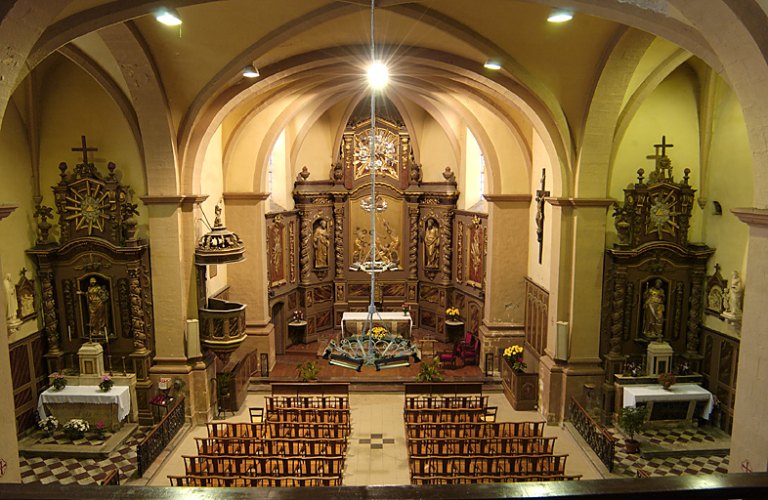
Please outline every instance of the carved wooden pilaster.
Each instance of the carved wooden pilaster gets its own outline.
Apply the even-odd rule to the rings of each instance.
[[[614,277],[614,281],[612,297],[610,336],[609,345],[611,354],[621,354],[622,335],[624,323],[626,292],[626,271],[622,269],[616,269]]]
[[[334,238],[335,260],[335,275],[337,279],[343,278],[344,274],[343,234],[344,214],[344,205],[340,203],[335,203],[334,207],[335,234]]]
[[[409,279],[418,279],[418,266],[417,255],[418,239],[419,209],[417,205],[412,205],[408,207],[409,219],[409,238],[410,238],[408,250],[409,254]]]
[[[441,248],[443,249],[442,254],[441,271],[443,274],[445,280],[450,281],[451,277],[452,257],[452,233],[454,210],[447,210],[443,213],[442,220]]]
[[[143,354],[147,352],[146,344],[147,342],[147,336],[145,330],[144,311],[140,278],[140,271],[137,269],[129,269],[128,271],[131,329],[136,354]]]
[[[49,347],[48,355],[60,356],[61,352],[59,345],[58,318],[56,312],[56,305],[53,281],[53,273],[48,272],[40,273],[42,291],[43,313],[45,329]]]
[[[688,326],[686,349],[688,353],[698,354],[699,345],[700,322],[702,317],[702,300],[703,293],[702,286],[705,280],[705,269],[702,265],[691,271],[691,291],[689,301]]]
[[[309,249],[311,234],[309,215],[304,209],[299,212],[300,222],[300,280],[301,284],[309,284],[311,267]]]

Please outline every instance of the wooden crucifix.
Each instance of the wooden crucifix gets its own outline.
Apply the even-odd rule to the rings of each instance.
[[[546,169],[542,169],[541,180],[541,188],[537,190],[535,200],[537,204],[537,210],[535,218],[536,222],[536,233],[539,246],[538,262],[542,264],[543,240],[544,210],[545,198],[549,196],[550,192],[545,190]]]
[[[81,137],[81,147],[72,148],[72,151],[75,152],[79,151],[82,152],[83,158],[83,164],[88,164],[87,155],[89,151],[93,152],[98,151],[98,148],[92,147],[87,147],[86,138],[83,134]]]

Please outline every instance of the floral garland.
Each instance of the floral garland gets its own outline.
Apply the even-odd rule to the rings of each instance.
[[[527,364],[523,360],[523,356],[524,348],[519,345],[513,345],[506,348],[503,353],[503,357],[507,359],[511,362],[513,371],[517,373],[521,373],[527,368]]]

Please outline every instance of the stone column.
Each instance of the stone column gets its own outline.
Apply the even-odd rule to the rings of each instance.
[[[203,361],[189,362],[186,351],[186,319],[197,317],[197,307],[193,261],[196,242],[195,221],[196,204],[204,200],[205,196],[158,195],[141,197],[149,212],[149,235],[155,341],[154,365],[150,369],[149,386],[140,391],[137,384],[137,398],[140,392],[149,396],[151,386],[161,377],[168,377],[183,381],[187,402],[187,412],[195,424],[209,420],[211,406],[205,366]],[[140,407],[145,404],[140,400]]]
[[[227,276],[230,287],[230,299],[246,305],[246,334],[254,340],[259,353],[269,353],[270,370],[274,365],[275,353],[274,325],[271,323],[268,299],[268,290],[265,207],[268,193],[237,192],[225,192],[223,196],[225,203],[224,216],[227,228],[236,233],[245,245],[246,262],[234,264]]]
[[[0,379],[5,382],[0,385],[0,401],[4,402],[0,411],[0,431],[5,438],[0,445],[0,483],[21,483],[16,424],[13,390],[9,352],[8,331],[6,321],[6,300],[4,287],[0,287]],[[0,221],[11,214],[17,207],[13,205],[0,205]],[[4,276],[2,268],[2,262],[0,262],[0,276]]]
[[[488,351],[497,354],[499,349],[514,344],[524,344],[524,315],[525,286],[524,281],[527,271],[528,239],[520,236],[528,234],[531,196],[526,194],[509,195],[485,195],[488,205],[488,234],[486,251],[485,296],[483,319],[479,335],[481,346],[480,365],[485,371],[485,356]],[[495,359],[495,366],[500,367],[500,359]]]
[[[765,326],[768,322],[768,282],[765,278],[768,274],[768,261],[765,257],[768,253],[768,209],[737,209],[731,210],[741,221],[749,225],[749,235],[747,261],[744,276],[745,285],[736,396],[731,444],[729,472],[767,471],[766,454],[768,447],[768,428],[765,424],[765,419],[768,412],[768,400],[765,396],[765,388],[768,381],[768,337],[765,333]]]
[[[585,384],[601,385],[604,375],[599,353],[603,270],[605,239],[606,210],[614,200],[607,199],[577,198],[547,198],[548,202],[554,207],[553,217],[560,216],[561,249],[559,254],[553,253],[553,271],[550,289],[559,292],[557,297],[550,296],[550,318],[548,322],[547,346],[540,362],[540,396],[547,395],[541,401],[540,410],[550,423],[563,421],[569,398],[573,396],[580,400]],[[569,350],[567,362],[554,361],[557,340],[556,321],[567,321],[569,326]]]

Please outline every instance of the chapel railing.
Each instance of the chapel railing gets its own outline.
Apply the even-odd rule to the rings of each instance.
[[[182,395],[175,399],[168,411],[159,422],[137,446],[137,459],[138,477],[142,477],[143,473],[147,470],[185,423],[184,396]]]
[[[232,351],[245,340],[246,314],[246,305],[219,299],[210,298],[206,308],[199,308],[200,340],[203,346],[215,350]]]
[[[608,469],[612,472],[614,463],[616,439],[607,432],[573,397],[570,400],[568,409],[571,423]]]

